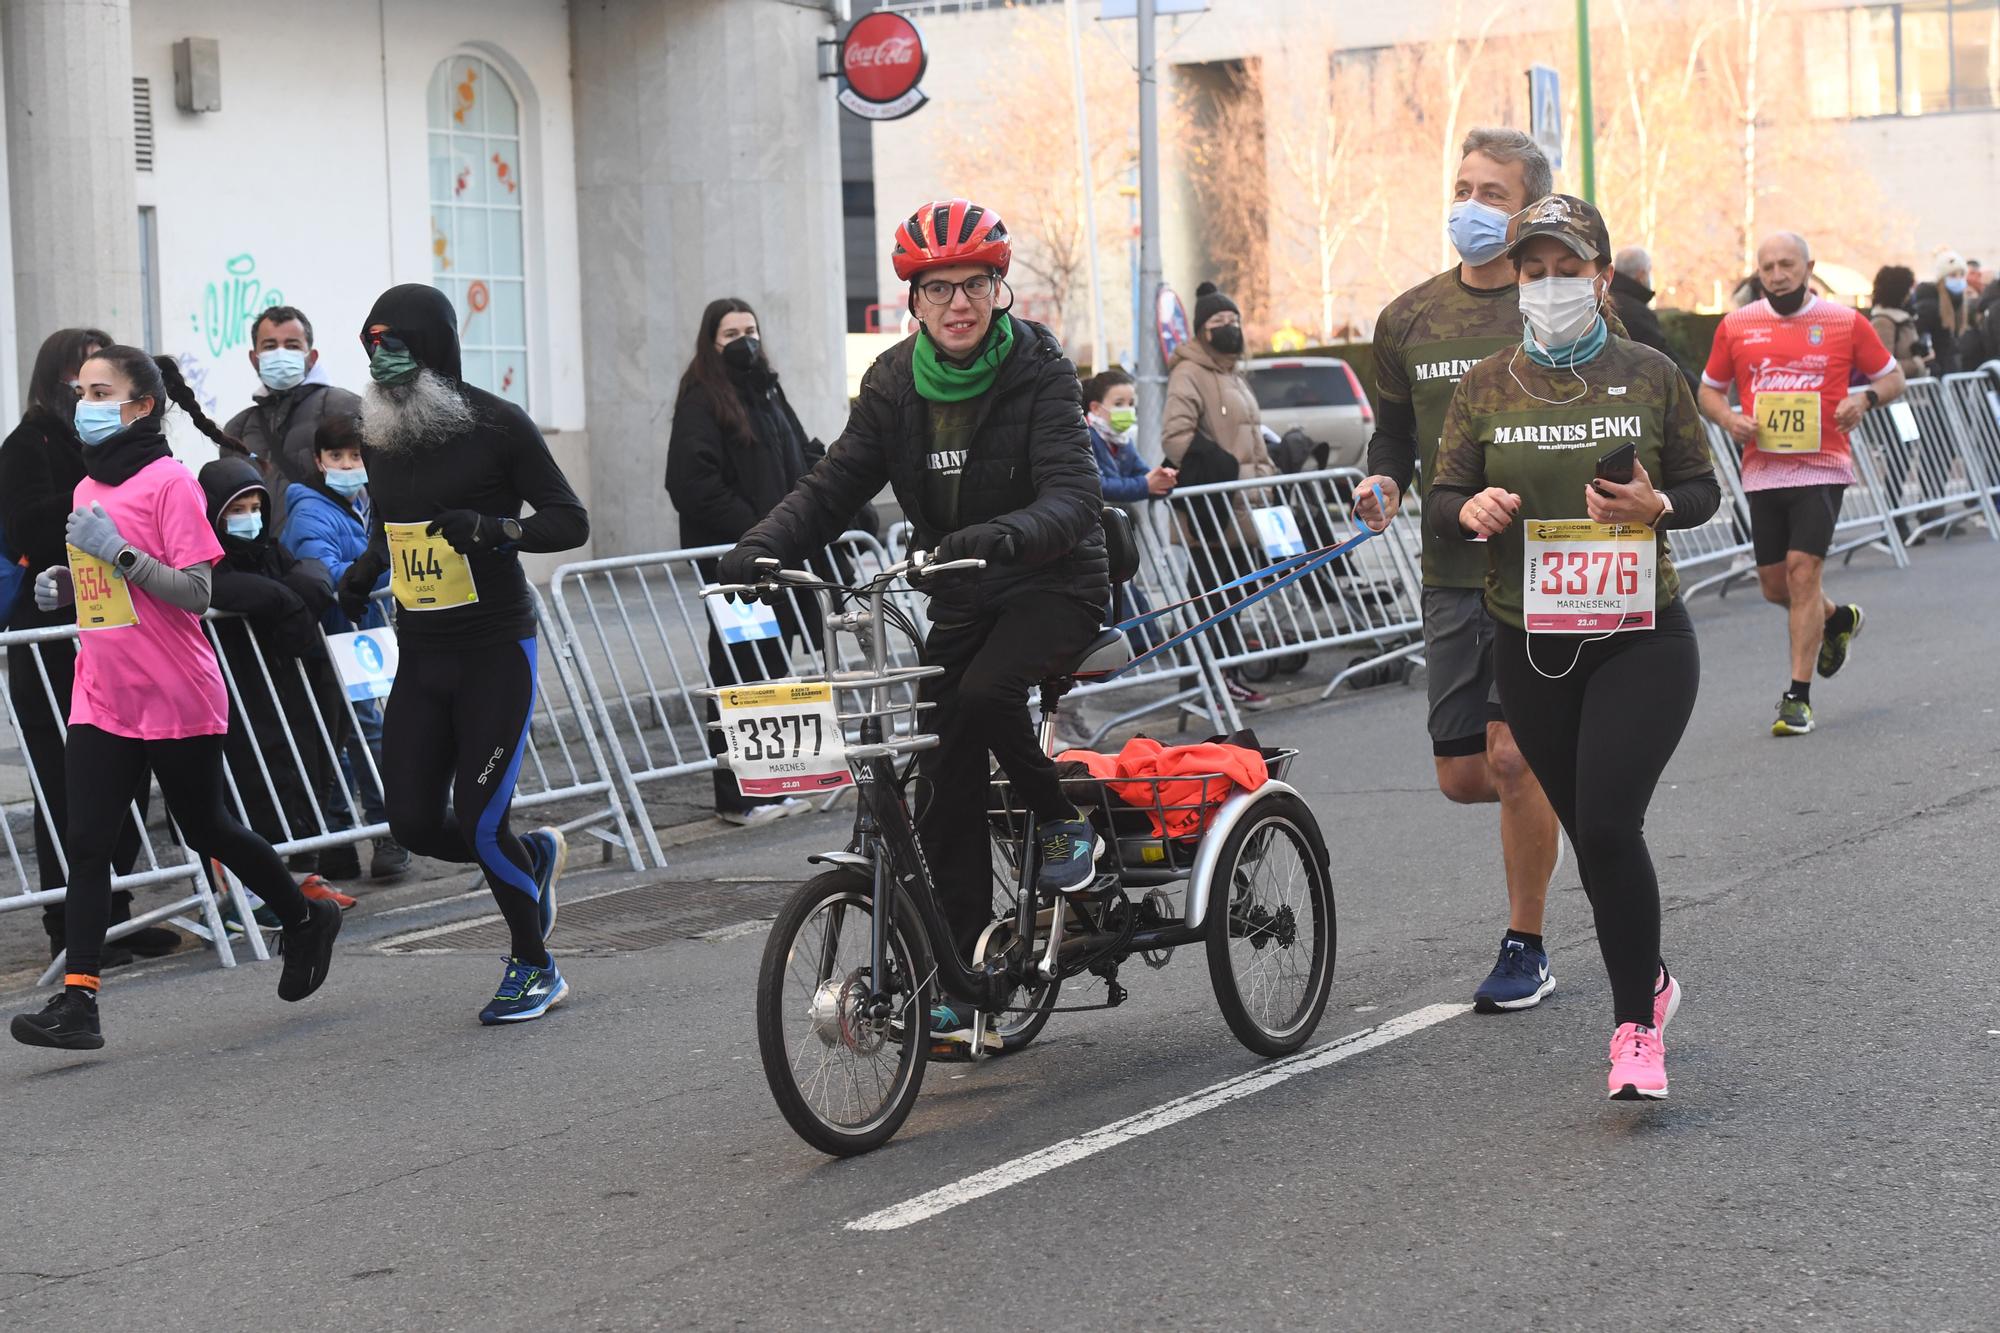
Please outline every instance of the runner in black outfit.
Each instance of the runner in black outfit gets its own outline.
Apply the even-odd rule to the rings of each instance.
[[[342,607],[355,620],[385,567],[398,603],[399,670],[386,710],[383,744],[385,800],[394,838],[414,853],[481,866],[511,931],[512,946],[499,989],[479,1018],[488,1024],[535,1019],[564,998],[568,988],[544,946],[556,915],[555,887],[567,853],[561,830],[546,827],[516,839],[507,822],[536,692],[536,614],[517,553],[568,551],[587,540],[588,517],[529,416],[519,406],[462,382],[456,313],[442,292],[411,283],[383,293],[362,328],[373,380],[363,405],[363,440],[375,516],[371,546],[341,580]]]

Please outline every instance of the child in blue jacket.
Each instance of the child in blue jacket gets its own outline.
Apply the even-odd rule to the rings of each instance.
[[[371,514],[358,420],[350,415],[327,416],[315,432],[316,477],[309,483],[293,482],[286,491],[286,511],[279,542],[298,558],[316,560],[326,566],[337,588],[348,568],[367,548]],[[342,759],[351,783],[358,777],[366,818],[373,823],[385,820],[382,797],[359,755],[350,750]],[[386,835],[375,840],[370,869],[371,879],[386,879],[406,871],[410,863],[410,853]],[[354,710],[362,739],[380,767],[382,716],[377,700],[354,700]],[[360,626],[349,621],[336,603],[325,611],[322,622],[329,633],[384,627],[388,623],[381,601],[374,601]],[[386,588],[389,576],[385,571],[376,589]]]

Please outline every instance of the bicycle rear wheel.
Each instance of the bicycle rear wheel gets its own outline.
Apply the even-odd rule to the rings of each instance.
[[[787,902],[775,921],[761,962],[756,1003],[759,1048],[768,1084],[784,1118],[805,1142],[831,1155],[846,1156],[871,1151],[896,1134],[919,1094],[928,1055],[931,962],[927,943],[915,912],[900,895],[889,943],[889,978],[878,988],[870,960],[875,908],[871,880],[850,869],[837,869],[812,878]],[[879,989],[888,989],[894,1001],[884,1012],[873,1012],[869,999]]]
[[[1264,1056],[1288,1055],[1304,1044],[1318,1023],[1329,997],[1337,943],[1334,900],[1323,839],[1310,810],[1298,796],[1279,791],[1261,798],[1230,832],[1216,863],[1206,923],[1206,944],[1214,992],[1227,1023],[1243,1045]]]

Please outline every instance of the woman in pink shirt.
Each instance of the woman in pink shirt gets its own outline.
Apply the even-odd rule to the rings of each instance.
[[[65,902],[67,951],[65,987],[41,1012],[14,1017],[11,1034],[24,1044],[90,1050],[103,1046],[97,1007],[98,975],[110,901],[111,851],[128,794],[149,766],[190,849],[231,869],[276,911],[285,927],[280,999],[300,1001],[322,984],[341,922],[337,906],[308,900],[272,848],[226,810],[223,753],[229,703],[215,655],[199,624],[209,602],[211,565],[222,555],[196,478],[171,455],[161,425],[170,395],[212,439],[225,440],[200,408],[172,360],[115,344],[98,351],[82,366],[75,420],[87,476],[77,485],[67,535],[70,562],[40,571],[34,589],[43,610],[75,601],[80,632],[74,692],[65,749],[72,873]]]

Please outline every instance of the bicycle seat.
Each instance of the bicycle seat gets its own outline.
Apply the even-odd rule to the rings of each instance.
[[[1133,659],[1129,642],[1124,632],[1114,628],[1106,628],[1078,653],[1069,668],[1056,679],[1105,674],[1125,665]]]

